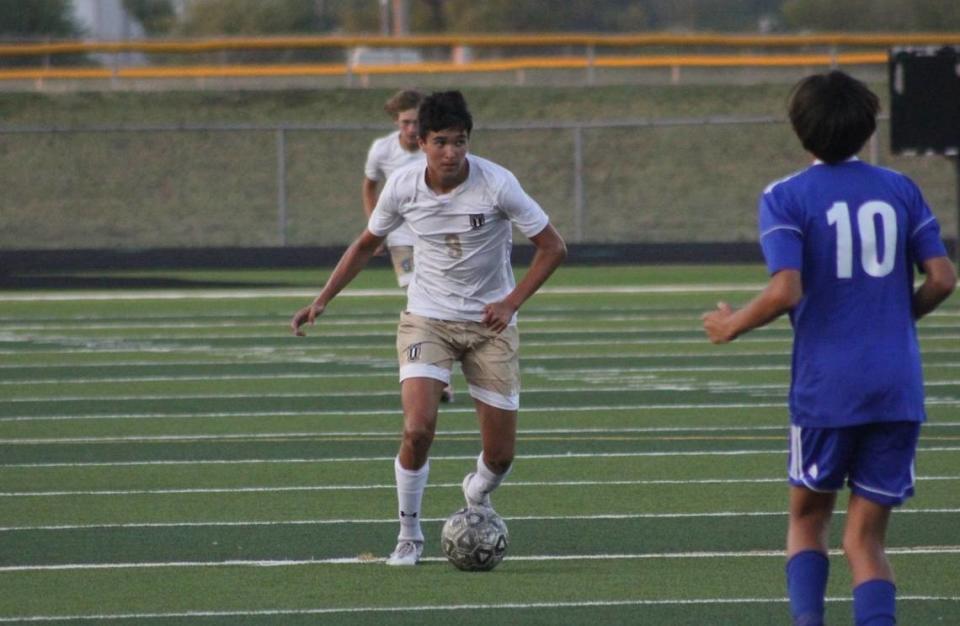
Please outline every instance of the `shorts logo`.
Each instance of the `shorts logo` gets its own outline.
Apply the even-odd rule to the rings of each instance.
[[[471,230],[479,230],[485,223],[485,215],[481,214],[474,214],[470,215]]]
[[[413,345],[408,348],[408,361],[416,361],[419,359],[421,352],[421,345],[422,344],[418,343]]]

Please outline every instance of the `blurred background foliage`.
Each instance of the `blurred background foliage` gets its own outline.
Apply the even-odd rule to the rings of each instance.
[[[701,31],[754,32],[857,31],[946,31],[960,29],[960,3],[955,0],[698,0],[456,0],[404,0],[398,4],[406,14],[408,31],[415,33],[470,32],[573,32]],[[185,37],[222,35],[295,34],[339,33],[344,34],[376,33],[384,30],[384,15],[398,8],[397,0],[122,0],[126,12],[141,24],[148,35]],[[7,40],[29,37],[72,38],[82,34],[73,17],[71,0],[30,0],[26,2],[0,1],[0,38]]]

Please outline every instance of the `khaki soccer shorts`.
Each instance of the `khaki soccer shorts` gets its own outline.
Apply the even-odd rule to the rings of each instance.
[[[398,285],[402,288],[406,288],[409,284],[413,276],[414,260],[413,246],[397,246],[389,248],[389,253],[398,281]]]
[[[446,321],[428,318],[403,311],[396,336],[401,382],[408,378],[422,377],[435,379],[449,385],[453,363],[459,360],[472,397],[488,405],[507,410],[517,410],[519,406],[520,377],[519,372],[519,333],[516,326],[511,326],[498,334],[479,322]]]

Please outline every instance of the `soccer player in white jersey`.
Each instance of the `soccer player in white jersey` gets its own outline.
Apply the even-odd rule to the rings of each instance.
[[[397,130],[374,141],[368,151],[364,169],[365,176],[362,185],[362,200],[364,210],[368,220],[375,207],[379,196],[379,186],[396,170],[411,164],[423,164],[426,160],[420,148],[417,120],[418,107],[424,97],[419,91],[402,89],[389,98],[384,106],[384,110],[391,115]],[[404,223],[386,237],[386,247],[396,274],[399,287],[406,289],[413,275],[415,234]],[[441,391],[441,402],[452,402],[454,398],[453,386],[449,384]]]
[[[384,109],[392,118],[397,130],[374,141],[368,151],[364,169],[364,178],[361,191],[364,210],[368,220],[375,207],[379,196],[379,188],[394,171],[410,164],[423,164],[425,159],[419,145],[417,118],[418,107],[423,98],[422,94],[413,90],[402,90],[393,95],[384,105]],[[415,236],[408,226],[404,225],[387,235],[386,244],[400,287],[406,288],[412,278],[414,261],[413,250]]]
[[[936,308],[955,289],[956,275],[941,239],[939,225],[915,184],[903,174],[863,163],[855,156],[875,130],[879,100],[864,84],[837,70],[804,78],[793,90],[788,108],[791,123],[804,148],[816,158],[812,166],[769,185],[759,200],[760,241],[771,278],[766,288],[743,308],[735,311],[724,302],[703,317],[705,331],[713,343],[724,343],[789,311],[794,333],[789,409],[791,423],[788,462],[790,493],[786,577],[794,625],[813,626],[824,624],[824,596],[829,572],[828,531],[837,493],[846,483],[851,489],[842,542],[852,579],[854,622],[859,626],[888,626],[895,623],[896,589],[884,546],[890,512],[914,493],[914,462],[921,423],[925,420],[921,362],[915,321]],[[919,287],[914,288],[914,267],[926,275]]]
[[[566,245],[539,205],[525,193],[512,173],[494,163],[467,153],[473,120],[459,91],[434,93],[423,101],[418,112],[419,144],[426,156],[426,164],[403,167],[388,179],[365,230],[347,249],[316,299],[294,315],[290,327],[299,336],[304,324],[312,324],[337,294],[361,271],[389,233],[406,223],[415,234],[416,269],[407,291],[407,308],[401,315],[397,340],[404,422],[401,444],[395,462],[400,528],[397,547],[387,560],[388,565],[415,565],[422,554],[424,538],[420,524],[422,498],[429,472],[428,455],[436,429],[440,391],[449,381],[453,363],[459,360],[477,410],[482,448],[474,470],[465,476],[462,487],[466,501],[471,506],[490,506],[489,494],[505,479],[514,458],[520,383],[519,379],[517,311],[540,287],[566,257]],[[513,226],[530,239],[536,250],[532,261],[520,282],[515,283],[510,261]]]

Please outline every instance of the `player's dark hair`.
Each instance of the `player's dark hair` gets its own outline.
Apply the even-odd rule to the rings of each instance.
[[[880,108],[878,97],[863,83],[840,71],[835,70],[824,74],[817,74],[802,79],[792,90],[788,106],[789,117],[795,132],[805,149],[825,163],[837,163],[857,154],[876,129],[876,115]]]
[[[418,115],[419,137],[424,140],[429,132],[438,132],[451,129],[462,130],[469,136],[472,130],[473,122],[465,100],[460,91],[447,91],[443,92],[435,92],[425,98],[421,104]]]
[[[418,91],[414,90],[400,90],[388,99],[384,105],[384,110],[390,115],[395,118],[402,112],[412,109],[417,109],[425,96]]]

